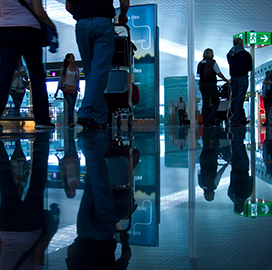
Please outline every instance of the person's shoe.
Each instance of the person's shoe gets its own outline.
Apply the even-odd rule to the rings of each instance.
[[[2,132],[4,128],[3,127],[0,123],[0,132]]]
[[[56,126],[52,123],[50,122],[46,124],[36,124],[35,128],[38,129],[54,129],[55,127]]]
[[[104,129],[106,128],[106,124],[101,124],[97,122],[93,119],[79,117],[77,121],[77,123],[83,126],[83,128],[92,129]]]

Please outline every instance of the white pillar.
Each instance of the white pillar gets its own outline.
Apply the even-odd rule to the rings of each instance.
[[[191,127],[189,137],[189,173],[188,177],[189,195],[189,258],[192,259],[196,258],[196,235],[195,212],[195,175],[195,165],[196,155],[195,151],[196,147],[195,117],[195,86],[194,63],[194,4],[194,0],[188,0],[188,34],[187,32],[188,40],[188,110],[189,118],[191,121]]]

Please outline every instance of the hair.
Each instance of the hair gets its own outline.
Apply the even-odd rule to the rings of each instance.
[[[203,53],[203,58],[208,61],[207,62],[205,65],[204,70],[204,74],[203,74],[206,79],[207,75],[212,75],[213,70],[214,62],[213,58],[214,56],[213,50],[209,48],[208,48],[206,49],[205,49]]]
[[[236,46],[242,46],[243,44],[243,40],[240,38],[235,38],[233,41],[233,45]]]
[[[204,58],[211,58],[211,60],[214,56],[213,50],[209,48],[208,48],[204,50],[203,55]]]
[[[68,59],[74,54],[72,53],[67,53],[63,61],[63,66],[62,73],[61,75],[65,77],[66,75],[66,71],[69,64]]]

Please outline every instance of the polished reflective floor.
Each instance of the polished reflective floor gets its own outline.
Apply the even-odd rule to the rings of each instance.
[[[1,135],[0,148],[0,179],[1,199],[0,222],[1,250],[0,269],[12,269],[17,264],[20,268],[24,265],[39,264],[44,260],[44,269],[56,270],[69,269],[135,269],[139,270],[162,269],[272,269],[272,178],[272,127],[242,127],[232,128],[212,127],[147,126],[134,128],[129,132],[124,126],[121,130],[94,131],[59,127],[53,132],[29,130],[23,131],[12,129],[3,131]]]

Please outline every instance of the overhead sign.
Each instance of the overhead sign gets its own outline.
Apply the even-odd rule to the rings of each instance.
[[[271,45],[272,43],[271,36],[271,32],[243,32],[233,36],[233,39],[237,38],[241,38],[243,40],[244,44],[248,44],[265,45]]]

